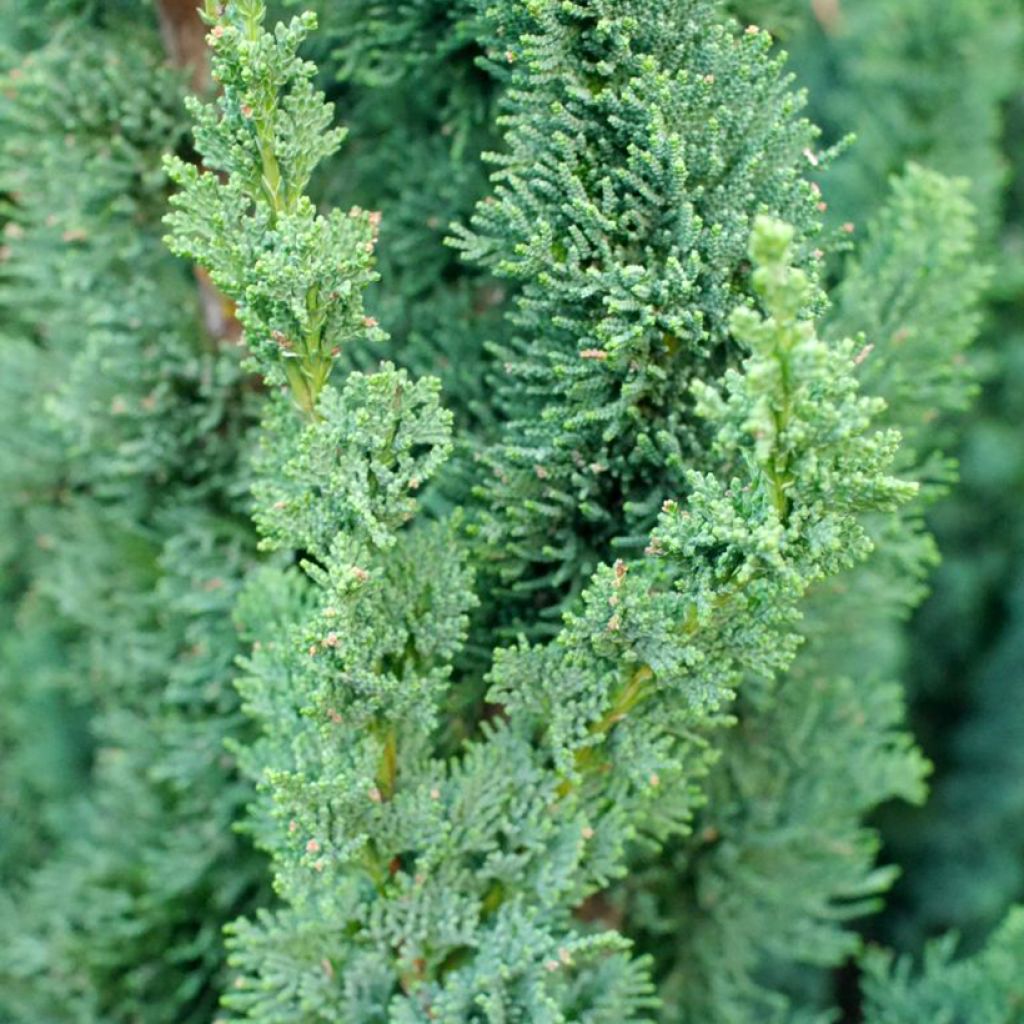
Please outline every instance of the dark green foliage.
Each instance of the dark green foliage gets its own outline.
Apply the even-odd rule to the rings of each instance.
[[[1022,881],[1014,866],[998,866],[1004,857],[1019,859],[1022,797],[1018,759],[1024,674],[1019,629],[1019,589],[1024,557],[1024,542],[1015,511],[1024,485],[1024,467],[1019,456],[1022,370],[1020,325],[1024,294],[1020,279],[1003,270],[991,308],[992,326],[986,339],[987,377],[978,412],[959,450],[965,484],[958,497],[938,508],[934,522],[947,556],[936,577],[935,594],[916,623],[910,681],[917,696],[917,722],[938,765],[934,803],[913,820],[891,823],[893,842],[902,859],[923,863],[921,876],[907,875],[896,918],[900,933],[918,935],[954,926],[973,947],[999,919],[1008,902],[1022,899]],[[949,840],[949,817],[955,807],[970,812],[971,830],[990,840],[965,848],[966,828]],[[965,880],[948,899],[941,896],[934,882],[954,878]],[[1010,228],[1006,252],[1011,259],[1017,227]]]
[[[706,786],[707,800],[691,837],[623,887],[625,908],[660,959],[668,1008],[664,1019],[743,1021],[783,1018],[793,1009],[783,996],[795,964],[835,967],[858,948],[858,937],[846,923],[879,906],[877,898],[891,884],[895,870],[876,866],[878,838],[861,823],[874,806],[898,798],[921,803],[927,766],[902,728],[902,694],[888,676],[901,668],[895,658],[902,618],[922,597],[921,581],[933,558],[934,547],[921,525],[920,499],[902,508],[898,518],[874,518],[869,526],[875,550],[850,572],[814,589],[800,629],[806,639],[791,672],[770,686],[747,683],[735,707],[739,727],[727,734]],[[966,374],[950,380],[948,358],[937,358],[908,378],[898,371],[904,350],[876,309],[924,328],[935,311],[938,325],[960,324],[959,330],[927,335],[937,354],[944,340],[954,355],[971,336],[982,274],[958,262],[971,256],[971,213],[960,186],[916,168],[898,182],[846,277],[831,331],[863,329],[878,345],[868,350],[862,333],[855,362],[867,389],[890,400],[879,419],[907,431],[899,463],[926,482],[938,438],[913,429],[922,408],[962,407],[970,387]],[[685,936],[675,949],[666,949],[663,935]],[[848,632],[849,622],[858,622],[864,632]],[[912,359],[912,336],[905,340]]]
[[[867,1000],[865,1019],[869,1024],[906,1024],[926,1020],[943,1024],[1010,1024],[1021,1019],[1024,1008],[1024,986],[1020,968],[1024,952],[1024,918],[1019,908],[1013,910],[995,933],[986,951],[958,963],[950,964],[955,943],[949,939],[934,943],[927,951],[921,975],[915,977],[907,961],[894,962],[890,955],[874,950],[866,959],[867,975],[865,989]]]
[[[709,423],[706,462],[686,477],[687,507],[667,501],[642,559],[600,569],[554,642],[499,653],[488,696],[505,714],[447,765],[432,752],[432,734],[473,600],[456,537],[424,528],[400,529],[415,507],[406,497],[445,454],[447,427],[429,393],[386,365],[373,376],[352,375],[340,391],[309,376],[287,378],[307,425],[279,399],[266,423],[255,491],[266,544],[303,551],[306,582],[292,569],[256,576],[242,615],[255,646],[243,692],[263,735],[242,757],[271,800],[257,805],[254,828],[273,858],[283,910],[237,928],[235,963],[244,970],[230,1003],[252,1020],[286,1019],[300,1011],[328,1021],[339,990],[350,1020],[410,1019],[418,1006],[448,1019],[466,1019],[474,1004],[492,1021],[513,1013],[539,1020],[639,1020],[648,1002],[643,961],[630,961],[616,933],[575,928],[569,912],[623,871],[628,838],[661,839],[685,831],[696,783],[706,769],[710,748],[695,734],[727,724],[717,710],[746,673],[768,678],[792,660],[796,603],[809,585],[853,563],[868,550],[856,513],[894,507],[914,490],[884,475],[898,437],[869,427],[881,404],[856,396],[852,341],[830,348],[818,339],[805,311],[821,304],[805,271],[791,268],[794,229],[762,216],[752,242],[752,287],[767,315],[733,304],[731,333],[749,353],[718,387],[694,381],[693,415]],[[257,302],[245,277],[222,273],[223,253],[249,248],[274,268],[295,239],[308,274],[324,261],[315,230],[281,237],[278,219],[303,207],[287,157],[317,115],[307,92],[302,122],[279,120],[305,70],[290,60],[299,28],[261,36],[262,5],[249,2],[218,22],[216,73],[228,81],[239,61],[263,65],[262,79],[224,92],[218,119],[202,114],[203,138],[230,174],[224,182],[174,167],[185,188],[171,221],[175,246],[210,265],[256,338],[271,336],[277,307]],[[202,231],[213,210],[239,195],[226,237],[222,246]],[[253,154],[279,172],[285,202],[251,175]],[[336,291],[356,298],[363,271],[356,265]],[[306,342],[295,345],[300,371],[320,358]],[[430,565],[423,592],[408,567]],[[722,50],[748,46],[722,29]],[[263,359],[271,381],[279,380],[277,355]],[[761,47],[746,58],[774,68]],[[268,948],[287,950],[287,959],[266,959]],[[284,136],[261,131],[267,125],[288,125]],[[709,29],[716,29],[710,8],[699,9]]]
[[[858,141],[849,158],[841,162],[830,177],[827,197],[835,217],[861,225],[877,204],[885,181],[911,159],[947,174],[967,177],[984,226],[991,231],[998,217],[999,198],[1006,175],[1006,161],[1001,150],[1001,104],[1016,86],[1021,34],[1019,7],[1011,0],[955,0],[938,6],[926,0],[866,0],[856,3],[819,4],[837,10],[835,18],[807,19],[807,35],[790,40],[801,75],[811,84],[812,109],[827,133],[841,136],[855,131]]]
[[[501,440],[485,450],[480,531],[486,561],[519,609],[550,607],[551,624],[616,541],[625,551],[640,549],[662,498],[685,490],[685,472],[707,446],[686,397],[690,381],[735,361],[736,351],[728,339],[728,317],[749,292],[747,246],[752,216],[769,210],[799,225],[801,262],[808,260],[816,224],[812,190],[799,174],[815,135],[795,114],[800,105],[762,33],[741,33],[719,19],[711,2],[660,5],[533,4],[522,44],[509,50],[514,66],[503,117],[508,152],[496,158],[495,196],[478,205],[471,231],[462,231],[458,242],[468,258],[523,286],[511,317],[515,337],[496,354],[501,370],[495,400],[504,420]]]
[[[969,926],[968,938],[975,944],[984,930],[1002,915],[1008,897],[1024,891],[1024,793],[1020,787],[1024,716],[1020,679],[1024,666],[1024,610],[1020,581],[1004,596],[1006,617],[998,640],[977,670],[973,700],[949,743],[944,775],[937,782],[927,817],[928,855],[905,882],[918,921],[933,929],[952,921]]]
[[[134,623],[122,612],[116,639],[131,629],[132,644],[122,649],[136,692],[133,698],[108,696],[109,708],[96,716],[92,728],[95,750],[90,789],[85,800],[75,800],[62,816],[48,858],[28,877],[26,892],[4,913],[3,994],[5,1011],[16,1019],[127,1020],[144,1013],[154,1020],[207,1020],[216,1003],[222,956],[221,924],[247,904],[258,879],[231,828],[249,791],[234,778],[222,746],[224,736],[239,729],[236,697],[224,682],[236,647],[230,617],[240,538],[192,513],[158,562],[162,577],[145,605],[140,599]],[[110,598],[100,605],[93,596],[94,608],[110,613]]]
[[[906,175],[894,181],[892,197],[868,226],[867,239],[848,264],[829,326],[835,336],[860,334],[871,348],[864,351],[861,378],[865,389],[886,399],[886,419],[901,429],[907,458],[926,458],[949,441],[949,414],[964,411],[974,394],[975,371],[965,354],[979,330],[978,301],[989,279],[989,268],[979,263],[973,207],[966,198],[967,178],[952,183],[941,175],[911,165]]]
[[[793,42],[800,72],[809,80],[813,107],[831,135],[855,129],[860,137],[825,189],[834,215],[861,223],[877,200],[881,171],[898,168],[908,159],[970,179],[970,195],[979,209],[985,260],[995,266],[987,294],[986,329],[973,365],[984,385],[976,412],[968,422],[929,417],[926,429],[962,464],[963,485],[929,514],[945,557],[934,578],[934,595],[915,620],[910,647],[893,635],[892,654],[909,687],[913,723],[936,767],[935,797],[920,813],[889,813],[883,821],[894,855],[909,868],[883,926],[886,934],[918,945],[924,936],[954,925],[974,947],[1023,891],[1016,872],[987,868],[977,858],[1001,858],[1019,829],[1020,784],[1013,751],[1024,675],[1015,638],[1014,596],[1021,571],[1022,544],[1015,511],[1024,479],[1019,457],[1022,280],[1019,272],[1021,17],[1019,5],[1001,2],[933,4],[869,0],[842,6],[843,18],[829,33],[814,25]],[[925,346],[951,322],[934,305],[937,315],[928,317]],[[983,719],[993,738],[981,742],[960,736],[961,723],[972,734]],[[973,826],[951,828],[955,807],[972,812]],[[1002,838],[963,844],[971,834]],[[954,447],[953,430],[966,428],[966,435]],[[937,301],[943,305],[952,291],[945,288]]]

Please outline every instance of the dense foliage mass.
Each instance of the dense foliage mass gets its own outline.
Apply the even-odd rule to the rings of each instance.
[[[1024,692],[1018,426],[1023,279],[1019,269],[1021,13],[1010,0],[819,0],[454,0],[180,3],[1,0],[0,414],[7,439],[0,460],[0,1020],[14,1024],[246,1021],[262,1024],[921,1022],[1013,1024],[1024,1002],[1024,798],[1020,782]]]

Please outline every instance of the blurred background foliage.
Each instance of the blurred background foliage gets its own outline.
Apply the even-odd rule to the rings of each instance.
[[[942,555],[929,598],[907,626],[900,658],[914,732],[934,766],[931,798],[923,808],[891,807],[879,815],[891,859],[905,868],[883,915],[867,924],[869,932],[902,948],[917,948],[925,937],[952,927],[961,933],[968,948],[976,947],[1024,890],[1024,535],[1018,511],[1024,486],[1024,222],[1024,43],[1021,32],[1022,5],[1016,0],[974,0],[939,4],[929,0],[819,0],[802,20],[792,16],[799,4],[778,4],[781,33],[799,79],[808,87],[811,114],[831,142],[852,131],[857,139],[822,184],[835,220],[861,226],[880,200],[886,179],[909,160],[970,180],[988,260],[994,265],[983,335],[973,354],[984,386],[972,410],[951,423],[962,482],[932,508],[931,518]]]
[[[890,859],[904,868],[882,914],[863,925],[868,936],[918,953],[925,939],[952,928],[962,936],[962,949],[976,949],[1024,892],[1024,531],[1018,509],[1024,492],[1024,49],[1021,28],[1024,6],[1017,0],[813,0],[753,0],[735,5],[741,16],[772,28],[789,52],[794,73],[809,92],[809,109],[827,142],[839,142],[851,132],[856,138],[822,183],[832,221],[861,227],[884,195],[887,179],[909,160],[970,180],[987,259],[994,264],[982,337],[972,354],[983,388],[971,411],[945,426],[953,432],[961,482],[929,512],[943,560],[932,576],[930,596],[906,626],[898,654],[899,675],[907,689],[913,731],[934,766],[930,800],[922,807],[884,807],[878,817]]]

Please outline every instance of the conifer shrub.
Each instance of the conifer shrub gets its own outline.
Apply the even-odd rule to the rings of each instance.
[[[335,0],[309,12],[256,0],[202,3],[210,67],[169,68],[157,17],[135,4],[8,3],[3,100],[0,404],[11,446],[2,453],[0,636],[0,1019],[21,1022],[568,1022],[1016,1021],[1024,995],[1020,911],[1011,911],[983,948],[957,960],[953,935],[935,940],[918,969],[901,949],[866,948],[857,923],[880,909],[897,873],[876,829],[878,808],[925,803],[930,766],[907,725],[905,621],[922,600],[938,553],[928,516],[956,481],[957,426],[979,388],[969,352],[994,275],[999,175],[944,160],[925,127],[893,139],[919,98],[891,95],[862,159],[836,151],[851,110],[875,104],[879,68],[860,48],[889,7],[870,0],[847,48],[840,33],[829,44],[856,72],[814,101],[830,133],[823,141],[769,26],[793,37],[808,82],[819,59],[796,5],[705,0]],[[960,98],[990,151],[1008,76],[963,98],[931,65],[921,87],[948,113]],[[995,0],[971,20],[958,6],[932,28],[992,33],[1005,12]],[[959,749],[1002,739],[979,710]],[[933,814],[947,829],[973,819],[946,797]],[[829,4],[816,4],[820,32],[839,32]],[[1002,884],[999,917],[1021,893]]]

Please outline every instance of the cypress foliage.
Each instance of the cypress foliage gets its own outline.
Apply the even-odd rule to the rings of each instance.
[[[951,964],[954,942],[947,940],[935,942],[927,952],[921,974],[915,977],[908,961],[894,961],[891,955],[877,952],[867,960],[866,1003],[865,1020],[870,1024],[900,1024],[923,1020],[953,1022],[970,1020],[979,1024],[998,1024],[1018,1018],[1024,991],[1022,987],[1020,965],[1024,950],[1024,926],[1020,909],[1015,908],[992,937],[986,950],[964,961]]]
[[[918,426],[942,409],[961,407],[970,391],[969,374],[949,375],[953,359],[977,328],[976,305],[985,274],[974,264],[972,214],[961,184],[914,167],[900,180],[848,271],[829,320],[833,339],[863,326],[878,345],[859,349],[856,369],[866,390],[889,400],[879,419],[906,433],[897,463],[922,483],[922,496],[891,517],[870,522],[873,550],[869,558],[839,579],[815,588],[800,627],[805,640],[791,672],[768,686],[747,683],[736,707],[739,727],[725,736],[723,751],[707,782],[707,807],[701,810],[692,835],[652,869],[636,873],[624,892],[624,908],[659,954],[667,979],[662,989],[670,1008],[664,1019],[743,1021],[789,1018],[794,1009],[786,996],[812,983],[793,966],[836,967],[857,950],[860,941],[848,922],[872,910],[895,877],[894,869],[876,866],[878,838],[862,821],[878,805],[896,798],[921,803],[927,766],[904,730],[901,688],[896,683],[899,623],[923,596],[922,581],[934,560],[934,545],[922,522],[922,503],[949,474],[936,449],[940,437]],[[902,368],[912,364],[916,330],[935,356],[911,377]],[[827,991],[804,1001],[828,1001]],[[663,940],[668,935],[679,936],[670,949]]]
[[[913,723],[936,767],[935,796],[918,814],[886,814],[884,830],[896,858],[915,867],[899,885],[884,933],[915,944],[950,925],[963,930],[969,946],[975,946],[1022,894],[1020,873],[1007,864],[1022,822],[1017,752],[1021,728],[1019,682],[1024,676],[1015,607],[1022,549],[1015,510],[1023,478],[1015,452],[1019,421],[1021,279],[1018,271],[1020,132],[1021,13],[1018,6],[999,2],[932,5],[871,0],[842,7],[842,20],[814,27],[792,40],[798,69],[811,86],[812,107],[831,135],[854,129],[861,137],[836,172],[836,187],[828,194],[834,217],[861,222],[878,196],[878,171],[897,168],[909,159],[971,179],[971,198],[979,210],[983,257],[996,268],[985,294],[987,323],[974,364],[985,388],[955,452],[963,468],[964,486],[929,513],[945,557],[934,578],[934,594],[915,620],[910,647],[894,634],[889,648],[909,687]],[[944,445],[961,422],[940,418],[928,421],[928,433],[945,432]],[[972,819],[973,827],[950,830],[955,808]],[[1007,837],[986,844],[973,836]],[[945,321],[937,317],[931,330],[941,330]],[[1014,175],[1006,192],[1009,161]],[[980,729],[991,737],[980,745]]]
[[[0,969],[0,1017],[6,1020],[204,1021],[215,1011],[223,962],[222,923],[238,914],[261,884],[260,865],[231,830],[247,794],[223,749],[223,739],[242,725],[230,677],[237,648],[229,610],[254,542],[240,512],[235,452],[248,416],[235,355],[200,330],[193,283],[161,245],[160,221],[166,199],[161,153],[183,139],[182,81],[161,67],[149,26],[107,6],[102,26],[87,11],[57,25],[49,42],[21,58],[4,81],[2,181],[7,219],[1,300],[6,313],[2,354],[7,434],[26,441],[3,449],[3,485],[16,549],[4,554],[14,561],[2,674],[5,789]]]
[[[835,168],[830,200],[837,218],[863,224],[877,204],[888,177],[900,172],[908,158],[950,175],[967,177],[986,233],[994,229],[1007,169],[1001,144],[1002,126],[1001,104],[1015,87],[1020,39],[1019,8],[1006,0],[956,1],[936,7],[925,0],[870,0],[861,4],[834,4],[835,14],[809,21],[805,36],[792,39],[798,71],[812,86],[813,112],[828,134],[855,132],[858,140],[851,157]],[[820,4],[821,11],[834,5]]]
[[[706,0],[340,1],[284,22],[261,0],[203,3],[217,97],[184,100],[184,79],[159,65],[154,20],[135,5],[52,0],[33,18],[12,2],[3,98],[0,417],[23,442],[0,455],[0,707],[0,957],[0,1018],[21,1021],[488,1022],[835,1021],[832,969],[860,957],[865,1021],[1016,1019],[1020,923],[1014,911],[983,951],[956,962],[952,938],[932,946],[919,973],[892,952],[862,949],[852,921],[878,908],[894,877],[870,820],[880,804],[923,801],[929,765],[905,729],[903,621],[921,600],[936,553],[925,513],[955,479],[953,420],[977,390],[966,354],[990,277],[978,253],[993,235],[1000,173],[990,164],[1007,74],[952,94],[937,75],[921,94],[881,88],[891,55],[971,53],[1005,11],[993,0],[976,17],[958,2],[931,23],[922,4],[813,5],[841,74],[818,103],[834,136],[865,103],[880,106],[865,158],[811,182],[830,162],[764,22],[806,45],[796,4]],[[991,729],[1006,701],[987,699],[953,745],[969,771],[941,794],[938,814],[1013,832],[1015,790],[966,816],[976,788],[1010,771],[1013,725]],[[161,245],[161,220],[173,254],[198,264],[204,296],[243,331],[237,347],[201,326],[195,276]],[[930,133],[961,107],[978,152],[960,167]],[[1018,877],[1007,846],[992,891],[1003,909]],[[924,94],[938,114],[904,133]],[[940,857],[918,885],[951,878]],[[822,229],[825,212],[857,228]]]
[[[686,828],[696,782],[709,763],[705,733],[726,724],[719,710],[744,674],[767,679],[793,659],[795,609],[806,588],[866,555],[869,542],[856,514],[895,507],[914,492],[884,473],[895,452],[896,435],[869,427],[879,403],[856,395],[852,341],[830,347],[817,338],[807,312],[821,303],[810,277],[792,266],[794,229],[762,216],[751,243],[752,289],[766,313],[736,305],[730,330],[747,354],[718,387],[695,381],[693,413],[710,427],[706,462],[686,476],[686,504],[666,501],[643,557],[599,569],[555,640],[499,652],[488,698],[505,711],[453,761],[439,760],[431,744],[439,706],[472,601],[468,570],[450,526],[407,526],[417,490],[447,455],[449,421],[436,405],[436,389],[387,367],[333,389],[326,370],[340,343],[357,336],[373,223],[363,215],[318,214],[300,192],[312,168],[295,155],[327,150],[317,134],[328,114],[309,85],[312,70],[294,56],[308,21],[270,35],[261,31],[262,3],[238,3],[215,22],[216,72],[226,89],[216,111],[198,111],[203,156],[226,180],[177,162],[171,168],[182,187],[171,222],[176,250],[200,259],[238,306],[255,359],[272,385],[288,384],[288,397],[272,398],[256,466],[256,518],[266,546],[302,552],[302,567],[269,568],[255,577],[240,612],[255,646],[242,692],[263,733],[243,758],[270,798],[256,807],[257,834],[274,857],[276,885],[286,907],[236,928],[236,964],[243,970],[230,1003],[252,1020],[284,1020],[300,1012],[325,1021],[339,1010],[350,1019],[464,1019],[474,1006],[492,1021],[520,1013],[536,1020],[640,1020],[651,999],[643,961],[631,961],[615,931],[574,925],[570,912],[623,871],[627,839],[661,840]],[[325,253],[350,253],[341,266]]]
[[[481,22],[472,0],[442,3],[437,0],[397,4],[366,0],[344,0],[316,5],[320,29],[311,49],[319,56],[322,71],[338,83],[329,89],[344,105],[348,143],[314,183],[315,193],[329,200],[382,212],[378,261],[386,288],[370,288],[366,303],[391,337],[385,354],[416,373],[432,373],[441,379],[446,401],[462,428],[480,435],[492,422],[485,341],[498,336],[507,288],[476,269],[460,263],[455,252],[441,244],[451,222],[466,220],[489,186],[481,154],[495,146],[494,106],[505,71],[501,61],[482,63]],[[459,474],[449,473],[447,487],[461,501]],[[344,357],[367,367],[367,353],[347,353]]]
[[[548,608],[550,626],[614,545],[633,553],[642,548],[663,495],[685,490],[685,471],[707,446],[685,397],[692,378],[719,373],[737,357],[728,335],[729,315],[749,295],[747,245],[753,215],[773,211],[799,227],[801,263],[808,261],[817,223],[812,190],[799,174],[815,134],[796,114],[802,99],[792,91],[765,33],[741,33],[722,18],[715,4],[532,4],[528,21],[515,27],[523,42],[507,51],[515,69],[504,105],[507,152],[496,158],[495,194],[478,205],[471,230],[460,231],[459,244],[468,258],[521,285],[523,293],[511,316],[513,339],[495,354],[504,372],[496,382],[496,401],[504,420],[500,439],[482,453],[491,478],[482,485],[480,533],[485,557],[517,608]],[[511,16],[498,4],[487,7],[497,35]]]

